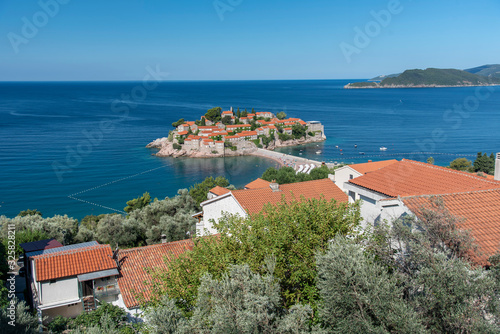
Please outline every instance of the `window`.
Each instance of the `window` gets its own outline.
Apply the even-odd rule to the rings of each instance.
[[[353,180],[352,179],[354,178],[352,174],[350,174],[349,177],[349,179]]]
[[[365,202],[366,202],[370,203],[374,205],[376,204],[376,200],[373,199],[362,195],[360,195],[360,199],[364,201]]]

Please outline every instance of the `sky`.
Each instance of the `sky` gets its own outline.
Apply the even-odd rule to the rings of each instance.
[[[488,64],[500,63],[500,0],[384,0],[299,0],[46,0],[34,1],[0,0],[0,81],[22,81],[143,80],[148,68],[157,68],[169,73],[167,80],[263,80],[286,79],[348,79],[369,78],[382,74],[398,73],[406,69],[435,67],[463,69]]]

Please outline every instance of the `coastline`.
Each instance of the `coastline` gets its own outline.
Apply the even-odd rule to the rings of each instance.
[[[414,88],[448,88],[471,87],[481,87],[500,86],[500,84],[495,84],[473,85],[388,85],[382,86],[378,85],[374,86],[365,86],[359,87],[353,86],[352,87],[350,83],[346,85],[345,84],[344,89],[390,89],[405,88],[409,89]]]

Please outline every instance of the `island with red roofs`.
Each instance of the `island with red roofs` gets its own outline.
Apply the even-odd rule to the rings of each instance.
[[[277,147],[301,145],[307,143],[320,142],[326,140],[323,125],[318,121],[304,121],[299,118],[288,118],[284,111],[276,114],[266,111],[257,112],[253,111],[249,112],[240,110],[234,111],[232,107],[228,111],[224,111],[219,107],[211,109],[197,121],[186,121],[182,118],[171,124],[175,129],[170,131],[168,137],[159,138],[150,143],[146,147],[159,149],[154,155],[162,157],[170,156],[175,157],[193,157],[204,158],[228,156],[250,155],[261,149],[273,150]]]

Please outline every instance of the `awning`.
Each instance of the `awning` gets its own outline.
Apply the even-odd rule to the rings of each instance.
[[[77,277],[79,282],[87,281],[95,279],[117,275],[119,275],[119,273],[117,269],[108,269],[110,270],[106,270],[95,272],[79,275]]]

